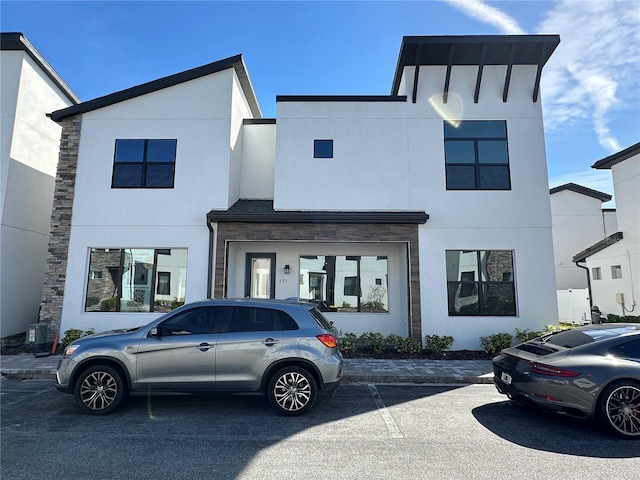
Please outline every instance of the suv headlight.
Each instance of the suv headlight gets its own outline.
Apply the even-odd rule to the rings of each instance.
[[[66,348],[64,352],[64,356],[68,357],[72,355],[79,347],[78,345],[71,345]]]

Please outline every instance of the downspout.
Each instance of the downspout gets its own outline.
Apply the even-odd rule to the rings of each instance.
[[[588,292],[590,308],[593,307],[592,293],[591,289],[591,285],[589,271],[588,267],[579,264],[580,260],[576,261],[575,262],[576,266],[585,270],[586,271],[587,283]]]
[[[207,217],[207,226],[209,230],[209,241],[208,262],[207,285],[207,299],[212,299],[212,289],[213,267],[214,243],[214,230],[211,222]]]

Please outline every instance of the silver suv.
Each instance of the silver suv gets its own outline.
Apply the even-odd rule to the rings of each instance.
[[[311,408],[319,391],[331,393],[340,383],[343,359],[338,347],[337,331],[311,303],[255,299],[211,300],[185,305],[142,327],[96,334],[76,340],[66,348],[60,360],[56,376],[56,387],[59,391],[73,394],[80,408],[90,414],[107,414],[120,407],[129,395],[170,392],[264,392],[277,412],[289,416],[302,415]]]

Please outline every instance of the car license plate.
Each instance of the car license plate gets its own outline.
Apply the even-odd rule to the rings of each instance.
[[[505,383],[510,385],[512,382],[512,378],[509,374],[505,372],[501,372],[501,374],[500,379]]]

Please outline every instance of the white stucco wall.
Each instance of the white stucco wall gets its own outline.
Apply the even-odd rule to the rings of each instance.
[[[454,335],[456,349],[479,349],[479,336],[501,332],[514,333],[515,328],[539,329],[558,320],[550,206],[541,104],[531,102],[536,68],[516,65],[513,70],[508,102],[501,101],[506,67],[485,66],[478,104],[473,101],[478,67],[453,67],[448,104],[441,101],[446,67],[421,67],[416,104],[411,103],[411,94],[406,102],[279,102],[276,142],[275,209],[344,210],[422,210],[429,214],[428,223],[419,227],[421,296],[423,334]],[[446,249],[490,250],[501,249],[514,251],[518,314],[514,317],[448,317],[445,257]],[[447,191],[445,182],[444,120],[506,120],[508,140],[511,191]],[[334,139],[333,159],[313,159],[313,139]],[[404,82],[407,92],[413,91],[413,70],[405,68]],[[316,186],[310,195],[309,185]]]
[[[587,288],[586,274],[584,270],[576,266],[572,259],[576,254],[605,238],[607,234],[603,213],[601,206],[602,202],[598,199],[568,190],[563,190],[550,195],[553,227],[554,254],[556,269],[556,283],[559,290]]]
[[[46,113],[72,105],[70,101],[25,51],[2,51],[0,57],[2,117],[1,129],[0,236],[0,336],[24,332],[28,324],[37,322],[46,259],[53,194],[61,128],[46,117]]]
[[[273,199],[274,195],[276,124],[252,124],[243,126],[243,145],[242,168],[240,179],[240,198],[247,199]]]
[[[234,118],[245,113],[242,102],[233,98],[236,79],[234,69],[227,70],[83,114],[66,283],[61,326],[61,331],[71,328],[100,330],[138,325],[149,322],[159,314],[149,313],[95,313],[84,312],[90,248],[187,248],[188,255],[186,302],[194,301],[206,298],[209,232],[206,223],[206,213],[213,208],[226,209],[238,188],[230,183],[238,178],[233,173],[240,163],[241,141],[239,134],[242,119]],[[177,139],[174,189],[111,189],[115,139],[133,139]]]

